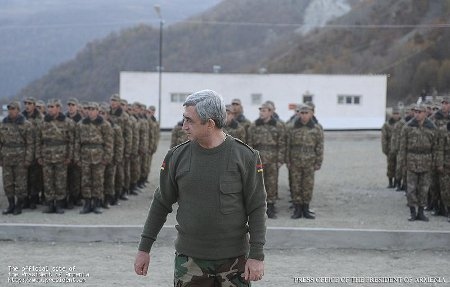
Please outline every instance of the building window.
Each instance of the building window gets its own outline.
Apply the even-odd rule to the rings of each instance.
[[[184,103],[186,99],[191,93],[172,93],[170,94],[171,98],[171,102],[174,103]]]
[[[251,99],[252,105],[260,105],[262,102],[262,94],[258,93],[253,93],[255,94],[251,94]]]
[[[361,97],[363,96],[357,95],[338,95],[337,98],[337,103],[340,105],[360,105],[361,103]]]

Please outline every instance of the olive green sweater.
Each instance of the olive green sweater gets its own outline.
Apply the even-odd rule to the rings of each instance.
[[[171,149],[166,156],[161,168],[160,179],[160,186],[155,193],[144,228],[138,250],[149,252],[174,203],[178,201],[177,220],[176,228],[178,232],[175,247],[178,253],[197,258],[211,260],[230,258],[248,254],[249,258],[264,260],[263,248],[266,230],[265,222],[266,200],[261,163],[258,152],[228,135],[226,139],[220,146],[210,149],[204,149],[195,142],[187,142]]]

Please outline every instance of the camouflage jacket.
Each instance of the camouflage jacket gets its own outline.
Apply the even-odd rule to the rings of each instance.
[[[392,131],[391,141],[390,148],[390,152],[392,152],[394,154],[398,154],[398,152],[400,148],[400,141],[402,129],[403,127],[411,118],[412,117],[408,116],[403,119],[401,119],[397,122],[395,124]]]
[[[4,166],[18,165],[23,164],[30,165],[34,157],[33,152],[33,146],[32,125],[24,116],[19,114],[15,120],[12,119],[8,116],[4,118],[0,126],[0,162]]]
[[[33,150],[32,153],[33,155],[33,162],[36,158],[36,141],[37,131],[39,130],[40,126],[43,121],[43,116],[36,108],[30,115],[25,109],[22,113],[22,114],[32,125]]]
[[[298,118],[294,124],[287,128],[286,135],[286,163],[307,166],[313,165],[316,169],[320,169],[323,160],[324,142],[324,137],[322,128],[312,120],[305,124],[303,124]]]
[[[239,139],[244,142],[246,141],[246,131],[244,127],[235,120],[233,119],[231,122],[224,127],[224,131],[230,135],[234,137]]]
[[[438,127],[436,128],[446,127],[447,123],[450,122],[450,114],[445,115],[442,110],[439,110],[433,114],[430,118],[430,120]]]
[[[139,123],[136,117],[134,116],[130,116],[129,119],[130,119],[131,129],[131,155],[132,157],[138,155],[139,143],[140,136],[139,135],[140,132]]]
[[[391,117],[388,121],[383,124],[381,131],[382,148],[382,152],[386,155],[390,155],[393,154],[393,149],[391,149],[392,140],[392,136],[394,132],[395,124],[399,121],[397,121],[392,118]]]
[[[188,137],[185,131],[182,129],[183,121],[181,121],[177,123],[177,125],[172,129],[171,136],[171,144],[170,146],[171,148],[176,146],[188,140]]]
[[[143,156],[146,155],[149,150],[149,143],[150,135],[149,137],[150,129],[149,124],[147,120],[147,119],[142,116],[140,116],[136,119],[138,120],[139,128],[139,140],[138,151],[139,155]]]
[[[270,119],[266,124],[260,118],[253,123],[249,126],[247,133],[247,144],[260,152],[260,156],[263,164],[268,163],[274,163],[283,164],[285,160],[286,145],[285,144],[285,126],[280,122],[274,119]]]
[[[151,133],[152,138],[151,153],[153,154],[156,152],[160,137],[160,126],[155,117],[153,116],[148,119],[149,120],[149,124],[152,131],[152,135]]]
[[[124,139],[123,138],[122,132],[120,126],[117,125],[111,122],[110,123],[112,128],[113,136],[113,158],[111,163],[116,165],[122,162],[123,158]]]
[[[399,156],[402,166],[406,167],[408,171],[417,172],[417,173],[430,171],[436,166],[435,158],[437,154],[438,142],[438,133],[436,127],[429,119],[425,119],[423,125],[419,127],[419,122],[414,118],[407,123],[406,123],[402,130],[401,134]]]
[[[446,173],[450,173],[450,122],[440,128],[439,127],[438,147],[438,151],[436,157],[436,166],[439,167],[443,167]]]
[[[42,160],[44,164],[46,163],[60,163],[66,161],[70,161],[73,159],[74,137],[74,129],[75,125],[73,121],[69,119],[63,114],[59,113],[56,118],[53,117],[47,114],[44,118],[37,133],[36,142],[36,160]]]
[[[76,127],[74,161],[80,163],[101,164],[99,163],[107,164],[112,161],[113,153],[113,137],[111,125],[99,116],[94,120],[86,118],[79,122]]]
[[[119,107],[118,109],[110,111],[110,118],[111,122],[120,126],[124,140],[124,156],[125,158],[129,158],[131,154],[132,146],[132,126],[131,124],[129,115],[125,112]]]

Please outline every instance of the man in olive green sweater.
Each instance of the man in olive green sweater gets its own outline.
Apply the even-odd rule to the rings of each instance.
[[[135,262],[135,272],[139,275],[146,275],[150,259],[149,252],[174,203],[178,203],[176,227],[178,234],[175,244],[176,252],[174,286],[181,286],[223,286],[250,286],[250,281],[260,280],[264,274],[264,258],[263,247],[265,243],[266,197],[263,181],[263,172],[259,153],[240,141],[226,135],[222,129],[225,124],[226,113],[222,97],[210,89],[191,94],[184,103],[185,110],[183,128],[191,140],[171,149],[167,154],[161,167],[160,186],[155,193],[144,228]]]

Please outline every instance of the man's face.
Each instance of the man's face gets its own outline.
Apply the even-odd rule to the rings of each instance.
[[[208,122],[204,123],[201,123],[201,119],[196,111],[195,106],[185,106],[185,110],[183,114],[183,129],[187,134],[189,139],[193,141],[200,140],[204,138],[208,135]]]
[[[300,111],[299,114],[300,114],[300,118],[301,122],[305,124],[309,122],[312,117],[312,112],[310,111]]]
[[[416,120],[420,122],[424,120],[426,118],[427,114],[425,111],[414,110],[414,116]]]
[[[14,119],[15,118],[18,116],[19,112],[19,110],[17,108],[13,107],[8,107],[8,115],[9,117]]]
[[[112,109],[118,109],[116,108],[120,107],[120,103],[116,100],[110,100],[110,105]]]
[[[77,105],[73,104],[74,103],[69,103],[68,106],[68,110],[70,114],[74,114],[77,113],[77,109],[78,109]]]
[[[49,105],[47,106],[48,110],[48,113],[49,115],[54,117],[55,116],[59,113],[59,106],[55,105]]]
[[[447,102],[445,101],[441,103],[441,107],[443,112],[445,113],[449,112],[450,108],[450,104]]]
[[[398,113],[394,113],[393,112],[392,117],[394,120],[399,120],[400,118],[400,114]]]
[[[24,100],[25,109],[28,113],[32,113],[35,109],[35,104],[33,102],[25,101]]]
[[[36,108],[42,115],[45,111],[45,106],[36,106]]]
[[[242,113],[242,106],[238,103],[232,103],[233,109],[234,107],[234,113],[235,111],[236,115],[238,115]]]
[[[259,113],[260,119],[262,119],[264,121],[268,121],[271,117],[273,113],[270,109],[266,108],[261,108],[259,109]]]
[[[154,116],[155,113],[156,112],[150,109],[147,110],[149,116],[151,117]]]
[[[229,123],[235,118],[235,114],[231,111],[227,110],[227,115],[226,119],[227,123]]]
[[[122,109],[126,112],[128,112],[128,105],[124,103],[121,103],[120,105]]]
[[[99,116],[100,114],[100,118],[101,116],[104,120],[108,120],[108,113],[107,113],[103,111],[99,111],[98,114]]]
[[[91,120],[95,120],[97,117],[99,112],[98,109],[91,107],[86,108],[88,109],[88,116]]]

